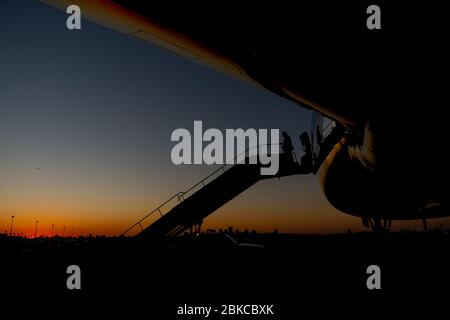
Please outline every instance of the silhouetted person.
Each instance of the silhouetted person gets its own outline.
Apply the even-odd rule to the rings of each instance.
[[[305,168],[311,168],[312,170],[313,164],[313,153],[312,148],[309,137],[307,132],[303,132],[300,136],[300,140],[303,147],[303,150],[304,154],[301,158],[301,166]]]
[[[285,155],[285,156],[290,162],[294,162],[293,155],[293,151],[294,149],[291,138],[287,133],[288,132],[284,131],[282,133],[283,139],[282,150]]]
[[[323,137],[319,126],[318,124],[316,127],[316,137],[317,145],[320,147],[321,146]]]

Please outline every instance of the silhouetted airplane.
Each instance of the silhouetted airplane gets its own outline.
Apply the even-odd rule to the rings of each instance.
[[[154,44],[235,77],[258,85],[302,106],[313,109],[336,122],[339,129],[323,141],[320,152],[314,156],[314,169],[320,176],[324,192],[329,202],[340,211],[361,217],[365,225],[381,229],[397,219],[423,219],[448,216],[450,193],[449,181],[448,130],[445,95],[449,52],[445,40],[448,36],[445,23],[445,11],[433,6],[431,14],[426,7],[382,5],[382,30],[367,30],[366,25],[366,7],[372,3],[298,1],[291,6],[280,2],[265,4],[260,3],[246,6],[229,2],[193,3],[169,3],[162,7],[148,1],[116,0],[112,1],[77,0],[45,0],[44,2],[63,9],[73,3],[81,6],[83,17],[137,39]]]

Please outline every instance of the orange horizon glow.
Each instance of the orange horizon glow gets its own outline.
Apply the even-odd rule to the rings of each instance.
[[[162,201],[149,201],[144,193],[138,194],[125,193],[125,195],[113,192],[108,198],[105,193],[95,197],[90,196],[83,200],[83,196],[88,193],[72,193],[70,186],[65,193],[58,187],[58,200],[52,201],[55,197],[51,195],[51,190],[37,190],[33,192],[21,191],[20,196],[27,196],[27,201],[20,201],[15,197],[6,198],[0,205],[0,233],[9,233],[11,216],[15,215],[13,233],[21,233],[25,236],[34,237],[35,221],[39,220],[37,235],[47,237],[51,236],[51,227],[54,223],[53,235],[61,236],[65,225],[65,236],[70,236],[74,227],[74,236],[102,235],[111,236],[118,236],[152,210],[159,206]],[[204,220],[202,230],[213,229],[226,229],[230,226],[241,231],[247,230],[261,232],[272,232],[276,229],[281,233],[343,233],[350,229],[354,231],[369,231],[362,226],[361,219],[342,213],[335,209],[322,197],[316,177],[311,177],[309,189],[303,190],[294,197],[292,192],[295,192],[298,181],[306,177],[293,177],[262,181],[246,191],[213,213]],[[393,230],[399,230],[403,228],[416,229],[423,227],[421,221],[393,221]],[[450,218],[429,220],[429,228],[438,227],[442,224],[448,227]],[[144,223],[144,228],[157,218],[157,214]],[[161,191],[158,196],[155,192],[155,198],[166,199]],[[172,206],[164,208],[163,213],[167,213]],[[132,231],[129,235],[137,233],[137,229]],[[288,194],[282,190],[292,190]]]
[[[350,229],[355,232],[370,230],[363,227],[359,218],[339,213],[325,217],[334,219],[325,223],[322,215],[304,213],[295,215],[291,212],[283,212],[286,218],[275,219],[269,210],[264,212],[259,211],[257,215],[252,210],[242,211],[236,211],[231,205],[220,209],[204,220],[202,231],[209,229],[220,230],[225,230],[230,227],[241,232],[255,230],[259,233],[269,233],[276,230],[280,233],[330,234],[335,233],[343,233]],[[84,218],[76,219],[45,215],[41,215],[36,219],[37,215],[15,213],[13,228],[13,233],[34,239],[35,229],[35,221],[38,220],[37,237],[50,237],[53,223],[53,236],[63,237],[63,230],[65,225],[64,237],[71,237],[73,232],[73,237],[93,235],[118,236],[137,221],[128,217],[106,221],[93,217],[89,219]],[[394,221],[392,230],[411,229],[417,229],[422,227],[422,221],[415,220],[413,221]],[[2,228],[0,232],[9,234],[11,218],[7,219],[4,214],[0,214]],[[430,228],[438,227],[443,223],[447,225],[449,219],[433,219],[428,222]],[[136,234],[139,228],[130,231],[129,236]]]

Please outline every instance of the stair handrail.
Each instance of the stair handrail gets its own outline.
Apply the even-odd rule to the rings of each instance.
[[[208,184],[204,184],[204,180],[205,181],[220,171],[226,172],[225,167],[234,164],[234,160],[251,149],[266,146],[276,145],[280,146],[284,143],[279,143],[275,144],[264,144],[255,146],[251,146],[242,152],[237,155],[232,159],[225,163],[223,165],[201,180],[187,189],[186,191],[182,191],[178,192],[171,197],[151,212],[147,214],[137,222],[130,227],[119,236],[124,236],[130,231],[139,225],[143,231],[143,228],[141,223],[149,217],[156,212],[159,212],[161,217],[165,215],[161,213],[161,208],[171,201],[177,197],[179,202],[183,202],[185,200],[184,195],[188,193],[203,183],[203,188]]]

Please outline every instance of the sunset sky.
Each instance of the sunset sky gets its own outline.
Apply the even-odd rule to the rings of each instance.
[[[35,220],[39,220],[38,234],[49,235],[52,223],[58,235],[66,225],[66,235],[74,228],[76,234],[118,234],[174,194],[197,182],[216,168],[205,165],[173,165],[169,154],[174,144],[170,140],[171,132],[178,128],[193,129],[193,120],[202,120],[205,128],[278,128],[289,132],[297,152],[300,148],[299,133],[310,129],[311,112],[268,92],[218,73],[162,50],[85,21],[81,31],[68,31],[65,26],[66,13],[30,0],[0,2],[0,232],[9,231],[11,216],[15,216],[14,231],[34,235]],[[204,228],[225,228],[231,225],[239,229],[255,229],[259,231],[270,231],[276,228],[286,232],[343,232],[349,229],[362,230],[360,219],[339,212],[328,204],[320,190],[318,178],[314,176],[294,176],[260,182],[220,209],[205,220]],[[420,222],[394,223],[394,227],[420,227]],[[431,222],[431,226],[449,222],[445,219]]]

